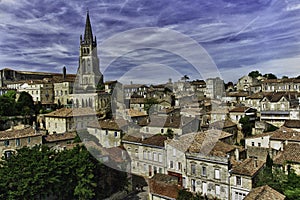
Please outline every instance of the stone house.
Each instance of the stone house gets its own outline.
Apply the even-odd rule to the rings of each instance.
[[[293,170],[294,170],[297,175],[300,175],[300,143],[289,143],[285,145],[284,144],[283,150],[276,155],[273,160],[274,160],[273,165],[279,167],[287,173],[292,169]]]
[[[166,156],[167,170],[167,174],[171,176],[176,177],[178,185],[179,185],[184,188],[188,187],[186,182],[187,180],[186,158],[185,153],[188,149],[190,143],[191,144],[194,140],[194,138],[197,133],[189,133],[180,136],[176,136],[171,140],[165,140]]]
[[[0,149],[1,155],[5,156],[6,158],[10,156],[11,154],[16,152],[16,150],[25,147],[33,147],[33,146],[42,144],[42,134],[36,131],[33,127],[28,126],[24,126],[22,127],[17,127],[13,129],[4,131],[0,131]]]
[[[256,109],[245,106],[241,106],[237,107],[232,108],[234,109],[229,110],[229,114],[232,121],[236,123],[239,123],[239,120],[243,117],[247,116],[249,117],[251,121],[255,121],[256,119],[257,113],[256,115],[257,110]]]
[[[97,120],[96,113],[93,109],[89,108],[62,108],[57,110],[50,113],[44,115],[46,128],[49,134],[58,133],[72,132],[78,130],[82,130],[86,129],[88,123]]]
[[[262,91],[271,92],[283,92],[281,91],[287,92],[285,91],[294,92],[300,92],[300,79],[293,78],[289,78],[287,79],[269,79],[263,80],[261,84],[262,86]]]
[[[131,172],[134,174],[146,177],[151,177],[157,173],[166,174],[166,152],[164,143],[167,137],[159,134],[153,135],[137,134],[133,135],[127,134],[122,138],[122,143],[125,149],[128,153],[131,160]]]
[[[178,192],[180,188],[177,184],[177,180],[176,177],[171,176],[163,174],[158,174],[160,173],[156,174],[150,179],[149,180],[149,200],[176,200],[177,196],[178,196]]]
[[[255,186],[259,172],[263,169],[264,165],[265,162],[252,158],[248,158],[244,160],[235,164],[230,172],[230,183],[231,189],[230,187],[231,195],[230,193],[231,199],[243,199]]]
[[[285,121],[283,125],[283,126],[294,130],[300,132],[300,120],[285,120]]]
[[[220,99],[224,96],[225,92],[224,81],[218,77],[214,78],[210,78],[206,80],[206,85],[205,96],[214,99]]]
[[[198,134],[195,136],[194,141],[190,144],[188,149],[186,153],[187,164],[187,174],[188,178],[187,183],[187,187],[193,192],[200,192],[210,198],[229,199],[229,181],[230,159],[239,159],[238,151],[235,146],[219,141],[218,140],[221,131],[215,131],[213,132]]]
[[[238,91],[250,91],[251,86],[256,85],[259,83],[257,79],[246,75],[246,76],[241,77],[238,81],[236,85]]]
[[[146,97],[147,91],[149,87],[147,85],[139,84],[131,84],[127,85],[123,85],[123,87],[125,99],[130,99],[133,94],[137,94],[142,96],[145,97]]]
[[[50,105],[54,103],[54,99],[53,84],[51,80],[49,79],[44,79],[42,80],[31,80],[24,83],[23,83],[17,91],[20,93],[22,92],[26,92],[30,94],[32,97],[34,102],[40,102],[45,105]]]
[[[108,148],[120,146],[122,137],[126,128],[127,124],[124,120],[119,120],[108,119],[104,120],[101,120],[92,122],[87,125],[87,130],[90,134],[95,136],[99,141],[99,142],[102,146],[103,147]]]
[[[54,98],[54,103],[60,105],[71,105],[72,103],[72,96],[75,79],[76,76],[74,75],[66,75],[64,70],[64,72],[63,75],[61,77],[57,77],[53,78],[53,82]]]
[[[62,150],[66,149],[69,144],[72,144],[77,135],[76,132],[67,132],[65,133],[64,133],[48,135],[43,136],[43,144],[44,144],[51,148],[56,149],[62,149]]]
[[[297,111],[299,107],[299,102],[297,98],[297,94],[295,93],[277,92],[275,93],[269,93],[264,96],[261,101],[260,104],[261,109],[260,110],[261,116],[261,120],[266,121],[276,126],[280,126],[283,125],[285,120],[294,119],[299,119],[299,110]],[[294,108],[296,109],[294,112],[293,109]]]

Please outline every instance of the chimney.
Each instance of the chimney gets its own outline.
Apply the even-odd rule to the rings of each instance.
[[[254,158],[254,166],[255,168],[258,167],[258,163],[257,158]]]
[[[65,81],[66,77],[66,67],[64,65],[63,70],[63,78]]]
[[[142,135],[142,141],[144,141],[145,137],[144,139],[144,135]]]

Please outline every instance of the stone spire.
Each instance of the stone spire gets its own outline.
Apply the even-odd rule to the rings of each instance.
[[[84,38],[84,42],[87,44],[91,44],[93,41],[93,37],[91,25],[89,15],[89,11],[87,11],[86,23],[85,28]]]

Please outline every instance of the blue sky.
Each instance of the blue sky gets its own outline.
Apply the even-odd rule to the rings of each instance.
[[[69,73],[76,73],[78,65],[79,45],[79,37],[84,31],[85,20],[87,8],[89,9],[93,31],[97,38],[101,69],[104,74],[105,81],[117,79],[125,81],[142,82],[165,82],[170,78],[175,80],[186,74],[192,79],[208,78],[200,72],[209,67],[213,71],[218,70],[214,75],[219,75],[226,81],[234,81],[253,70],[258,70],[264,73],[275,73],[279,78],[283,75],[298,76],[300,67],[300,2],[289,0],[248,0],[244,1],[232,0],[188,0],[184,1],[174,0],[163,1],[159,0],[144,1],[130,0],[121,0],[117,1],[109,0],[70,1],[16,0],[0,0],[0,68],[6,67],[20,70],[61,72],[64,65]],[[115,54],[119,55],[112,62],[104,63]],[[151,33],[145,28],[156,28],[159,32]],[[195,41],[201,48],[196,48],[191,41]],[[195,63],[199,63],[200,69],[195,70]],[[174,38],[173,32],[180,34]]]

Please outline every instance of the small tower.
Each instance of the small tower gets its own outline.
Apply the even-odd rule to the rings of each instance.
[[[86,91],[95,91],[97,87],[99,84],[103,84],[103,76],[101,72],[100,73],[99,63],[99,59],[97,55],[97,45],[96,38],[97,37],[93,38],[92,28],[89,15],[89,13],[87,10],[86,22],[85,27],[84,36],[80,35],[80,46],[79,65],[77,75],[78,73],[78,77],[77,83],[78,81],[77,89],[80,89]]]

